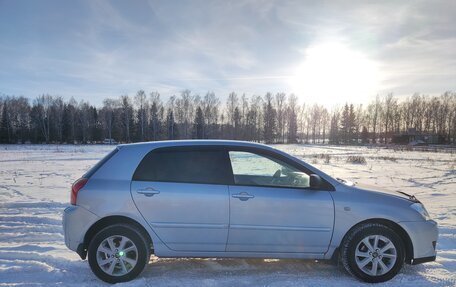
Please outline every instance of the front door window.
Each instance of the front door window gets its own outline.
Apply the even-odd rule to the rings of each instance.
[[[284,187],[305,188],[309,188],[309,175],[284,162],[274,158],[249,152],[239,151],[230,151],[229,154],[234,176],[234,181],[236,185],[258,186]]]

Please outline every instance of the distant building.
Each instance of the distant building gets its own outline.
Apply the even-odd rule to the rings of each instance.
[[[405,132],[394,135],[393,135],[392,139],[392,143],[399,144],[417,145],[440,144],[444,144],[445,142],[445,137],[437,134],[429,134],[421,133],[417,132],[415,128],[410,128]]]
[[[108,138],[104,139],[103,144],[114,145],[118,143],[113,139],[106,139]]]

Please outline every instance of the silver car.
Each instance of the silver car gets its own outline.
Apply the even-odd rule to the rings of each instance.
[[[83,259],[87,257],[90,266],[95,275],[104,281],[113,283],[131,280],[140,274],[149,260],[151,254],[161,257],[219,257],[328,259],[339,263],[349,273],[366,282],[382,282],[393,278],[405,263],[416,264],[436,260],[437,223],[430,219],[426,209],[415,197],[399,191],[390,193],[361,188],[333,178],[301,160],[268,146],[246,142],[228,141],[169,141],[120,145],[72,185],[71,204],[64,212],[63,223],[66,245]]]

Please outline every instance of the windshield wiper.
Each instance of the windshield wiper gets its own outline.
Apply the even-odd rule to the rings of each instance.
[[[347,181],[341,178],[336,178],[337,180],[343,183],[346,183]]]
[[[346,185],[351,186],[356,186],[356,183],[354,182],[339,178],[337,178],[335,179]]]
[[[395,191],[402,194],[408,196],[410,200],[415,202],[419,202],[419,201],[415,196],[402,191]]]

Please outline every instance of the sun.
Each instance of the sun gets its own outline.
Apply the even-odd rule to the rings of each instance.
[[[365,103],[378,91],[379,76],[377,64],[368,58],[360,52],[355,51],[340,43],[324,43],[312,46],[305,50],[305,59],[296,69],[290,83],[292,91],[300,98],[307,102],[314,102],[328,106],[346,103],[344,102]]]

